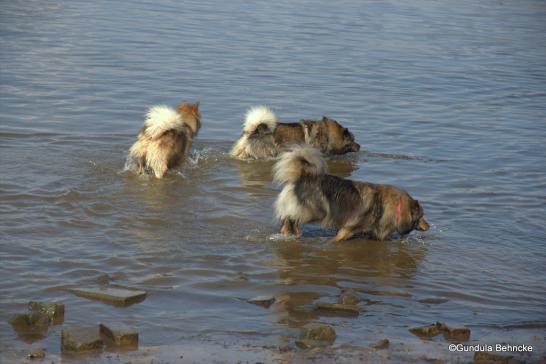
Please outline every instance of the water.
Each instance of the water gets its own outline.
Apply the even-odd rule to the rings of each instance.
[[[119,321],[138,329],[142,346],[203,345],[252,348],[293,347],[300,326],[313,322],[332,324],[338,333],[334,349],[351,354],[386,336],[391,340],[392,360],[434,352],[445,359],[465,358],[449,352],[441,339],[423,343],[406,328],[438,321],[473,328],[471,343],[521,342],[535,345],[535,356],[545,352],[546,277],[544,239],[546,235],[546,7],[542,1],[418,1],[262,2],[168,1],[107,2],[97,1],[3,1],[0,11],[0,198],[1,210],[0,358],[28,348],[7,322],[9,314],[24,310],[28,299],[61,300],[68,306],[64,325]],[[246,107],[257,104],[269,104],[285,122],[329,115],[350,128],[363,148],[359,153],[329,160],[331,172],[347,178],[399,185],[421,201],[431,230],[387,243],[355,240],[335,246],[325,241],[335,233],[313,225],[305,226],[301,242],[278,239],[271,206],[280,188],[271,182],[271,162],[242,162],[231,160],[226,153],[238,135]],[[173,106],[182,100],[200,101],[203,126],[188,165],[160,181],[123,170],[126,153],[142,124],[147,107],[159,103]],[[73,296],[62,288],[97,284],[106,273],[114,283],[148,290],[146,301],[127,308],[118,308]],[[334,301],[343,288],[354,288],[364,300],[359,318],[318,316],[311,308],[315,301]],[[54,326],[40,343],[52,354],[59,353],[60,326]],[[278,301],[268,310],[244,302],[257,295],[275,295]],[[441,304],[422,303],[431,298],[447,301]]]

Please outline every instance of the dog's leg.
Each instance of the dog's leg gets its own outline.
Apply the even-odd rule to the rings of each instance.
[[[145,171],[145,162],[144,158],[139,158],[137,161],[137,173],[139,174],[143,174]]]
[[[355,232],[353,229],[344,227],[339,230],[334,238],[329,241],[332,242],[338,242],[349,239],[349,238],[353,236]]]
[[[288,219],[286,219],[282,221],[280,232],[281,235],[290,235],[292,234],[291,225]]]
[[[288,219],[283,219],[280,231],[281,235],[294,235],[297,237],[301,236],[301,232],[299,224],[298,225],[295,221]]]
[[[168,168],[165,162],[161,164],[154,167],[154,171],[155,177],[159,179],[163,178],[166,173],[168,169]]]

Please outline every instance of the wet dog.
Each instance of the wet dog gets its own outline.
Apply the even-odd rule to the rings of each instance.
[[[183,101],[175,109],[165,106],[154,106],[149,109],[144,125],[137,136],[137,140],[129,150],[129,159],[136,163],[138,174],[144,173],[148,169],[158,178],[162,178],[169,169],[178,167],[186,160],[192,143],[200,128],[200,114],[198,109],[199,103],[189,104]]]
[[[342,154],[350,152],[357,152],[361,146],[355,142],[353,134],[336,121],[325,117],[320,120],[302,120],[297,123],[279,123],[275,114],[268,108],[264,106],[256,106],[247,111],[242,135],[232,148],[230,155],[242,159],[251,159],[274,158],[291,145],[308,145],[316,148],[326,155]]]
[[[318,221],[322,226],[339,229],[333,241],[337,242],[351,238],[354,234],[363,233],[374,240],[384,240],[392,233],[397,232],[403,236],[414,230],[426,231],[430,227],[423,217],[423,209],[417,201],[404,191],[389,185],[352,181],[327,174],[325,162],[317,149],[306,147],[296,147],[291,151],[284,153],[274,167],[274,180],[284,186],[275,203],[276,217],[281,222],[281,234],[301,236],[300,224]]]

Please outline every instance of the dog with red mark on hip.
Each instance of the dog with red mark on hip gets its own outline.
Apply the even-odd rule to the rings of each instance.
[[[275,203],[276,218],[281,222],[281,234],[301,236],[301,224],[317,222],[326,227],[339,229],[332,241],[338,242],[349,239],[356,234],[362,233],[373,240],[384,240],[392,233],[397,232],[402,236],[414,230],[426,231],[430,228],[423,216],[423,210],[418,201],[412,198],[407,192],[390,185],[354,181],[327,174],[326,164],[319,150],[309,147],[294,147],[291,151],[284,153],[274,167],[274,180],[284,186]]]

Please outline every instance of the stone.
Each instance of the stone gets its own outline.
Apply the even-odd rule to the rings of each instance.
[[[479,364],[506,364],[511,363],[513,356],[506,356],[484,352],[475,352],[474,357],[474,363]]]
[[[253,304],[268,308],[275,302],[275,298],[271,296],[258,296],[248,300],[247,302]]]
[[[469,328],[453,328],[445,327],[447,328],[443,330],[444,339],[445,337],[448,341],[449,340],[457,342],[465,342],[469,340],[470,338],[471,332]]]
[[[56,325],[64,323],[64,315],[65,309],[64,304],[60,303],[51,303],[36,301],[30,301],[28,304],[28,310],[34,312],[38,312],[44,314],[48,317],[52,324]]]
[[[28,312],[30,313],[18,314],[13,315],[9,318],[9,322],[20,338],[26,342],[32,342],[43,339],[49,328],[50,320],[48,316],[40,312]]]
[[[96,279],[98,284],[99,283],[101,285],[107,285],[110,283],[111,279],[111,277],[107,274],[100,274]]]
[[[430,325],[413,328],[410,328],[409,331],[414,334],[421,338],[431,338],[441,333],[440,327],[437,322],[437,324]]]
[[[358,297],[354,294],[352,290],[344,290],[340,295],[337,302],[340,304],[347,305],[357,305],[359,301]]]
[[[317,302],[315,305],[315,310],[336,312],[352,316],[358,316],[359,312],[358,307],[354,305],[347,305],[345,304],[333,303]]]
[[[30,359],[41,359],[45,358],[45,349],[43,348],[39,348],[30,352],[27,357]]]
[[[147,297],[147,292],[119,287],[101,287],[97,288],[87,288],[69,289],[70,292],[78,296],[99,301],[116,306],[126,307],[143,301]]]
[[[104,341],[107,346],[134,350],[138,349],[139,336],[138,332],[130,330],[124,327],[123,328],[119,327],[113,328],[104,324],[100,324],[99,328],[100,334]]]
[[[331,344],[335,341],[336,337],[336,333],[334,329],[330,325],[318,324],[308,324],[301,328],[299,338],[302,341],[309,340],[327,343],[327,344]]]
[[[432,325],[413,328],[409,329],[409,331],[418,336],[422,338],[430,338],[442,333],[445,339],[458,342],[467,341],[470,339],[471,330],[467,328],[451,328],[444,323],[440,322],[436,322],[436,323]]]
[[[83,327],[75,326],[70,328],[62,330],[61,339],[61,351],[64,353],[82,353],[98,351],[102,350],[103,345],[103,341],[99,333],[99,327]]]
[[[294,342],[296,346],[301,349],[309,349],[320,346],[320,343],[313,340],[298,340]]]
[[[388,348],[390,343],[388,339],[383,339],[371,345],[372,348],[379,350],[383,349],[387,349]]]

